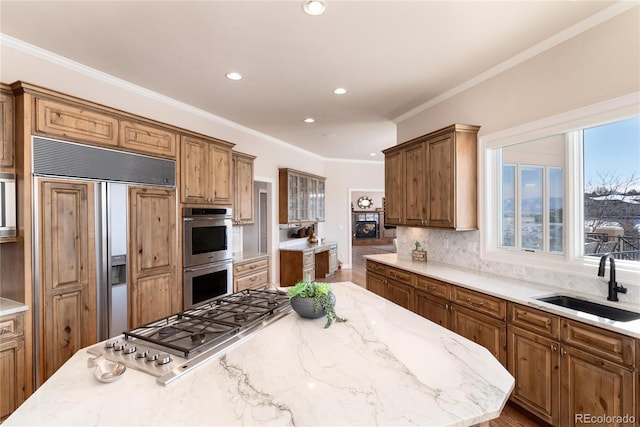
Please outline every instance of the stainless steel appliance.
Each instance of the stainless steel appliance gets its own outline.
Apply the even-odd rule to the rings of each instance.
[[[95,190],[95,217],[96,243],[95,252],[96,256],[97,334],[100,341],[120,334],[129,328],[128,321],[128,199],[128,191],[130,184],[175,187],[175,161],[134,154],[39,137],[33,137],[34,227],[38,227],[39,210],[38,201],[39,182],[43,180],[62,179],[93,183]],[[39,265],[40,244],[37,229],[34,235],[34,265]],[[34,289],[36,293],[34,300],[39,304],[39,270],[34,268],[36,272]],[[36,320],[35,325],[38,330],[40,321]],[[34,313],[41,313],[38,308]]]
[[[188,267],[225,260],[232,259],[231,239],[232,221],[230,208],[183,208],[184,234],[184,266]]]
[[[158,383],[166,385],[207,362],[221,355],[253,334],[291,312],[290,302],[286,293],[275,290],[246,290],[233,294],[223,296],[179,313],[160,319],[127,331],[119,337],[95,345],[87,349],[89,353],[126,366],[155,376]]]
[[[15,174],[9,173],[0,173],[0,237],[11,237],[16,236],[16,197]]]
[[[217,297],[230,294],[233,288],[233,280],[231,234],[232,230],[231,209],[227,208],[183,208],[183,215],[183,264],[183,286],[184,308],[187,309]]]

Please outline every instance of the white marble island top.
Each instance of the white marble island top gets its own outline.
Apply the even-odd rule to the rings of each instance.
[[[337,299],[336,312],[349,320],[324,329],[325,319],[304,319],[293,313],[268,326],[217,360],[213,360],[168,386],[158,385],[152,376],[130,369],[117,381],[106,384],[98,382],[86,366],[89,355],[81,349],[42,386],[6,421],[3,426],[28,425],[122,425],[187,426],[206,425],[278,425],[317,426],[340,425],[359,426],[382,425],[469,426],[498,417],[514,385],[513,377],[483,348],[425,319],[349,282],[332,284]]]

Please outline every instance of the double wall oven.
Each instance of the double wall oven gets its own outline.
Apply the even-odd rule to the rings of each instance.
[[[183,219],[183,280],[184,310],[220,296],[231,294],[233,286],[232,241],[232,224],[230,208],[184,208],[182,213]]]

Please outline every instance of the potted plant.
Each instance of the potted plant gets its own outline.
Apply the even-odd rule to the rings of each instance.
[[[339,317],[335,311],[335,305],[336,299],[331,289],[330,284],[321,282],[307,282],[303,281],[290,288],[287,293],[291,301],[291,306],[300,316],[308,318],[319,318],[326,315],[327,321],[324,327],[327,328],[334,322],[345,322],[346,319]]]

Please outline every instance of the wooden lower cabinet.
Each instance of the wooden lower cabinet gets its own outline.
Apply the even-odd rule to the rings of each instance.
[[[234,262],[234,273],[233,277],[234,281],[234,292],[238,292],[247,289],[258,289],[267,287],[269,284],[269,272],[270,270],[269,257],[242,262]]]
[[[452,304],[451,313],[452,318],[451,325],[454,332],[488,349],[500,363],[506,366],[507,362],[506,357],[506,323],[488,316],[481,314],[469,309]]]
[[[553,425],[558,425],[559,421],[560,387],[560,346],[558,342],[523,329],[508,325],[508,369],[515,379],[515,384],[511,399],[544,421]]]
[[[368,272],[366,279],[366,288],[370,291],[382,297],[385,297],[386,282],[386,278],[377,274],[375,274]]]
[[[431,295],[425,292],[416,289],[415,294],[414,306],[415,312],[423,317],[448,329],[450,329],[451,320],[450,309],[450,305],[449,301]]]
[[[601,416],[618,417],[631,416],[636,413],[638,402],[638,391],[635,385],[634,372],[629,369],[566,345],[561,350],[561,426],[580,426],[585,424],[585,416],[597,417]],[[600,425],[623,426],[632,424],[628,422],[608,422]]]
[[[0,423],[9,416],[25,399],[25,352],[24,329],[24,313],[17,314],[0,317]]]
[[[413,311],[413,289],[411,286],[392,280],[387,280],[385,292],[385,298],[409,310]]]

